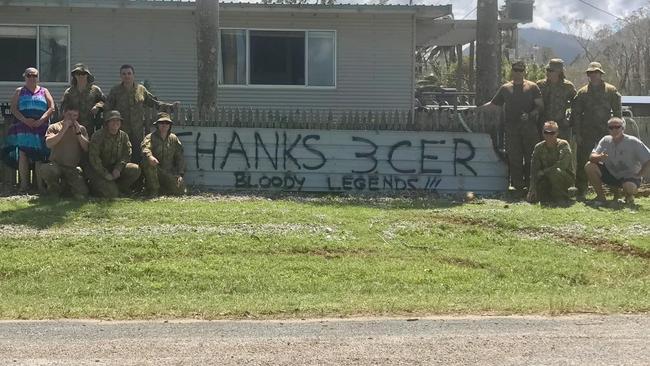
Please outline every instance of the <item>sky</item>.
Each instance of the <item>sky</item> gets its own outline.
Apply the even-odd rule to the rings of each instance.
[[[534,20],[532,24],[525,25],[539,28],[548,29],[564,32],[567,31],[558,19],[563,15],[573,19],[585,19],[590,21],[594,27],[605,24],[612,24],[616,22],[616,18],[595,9],[583,3],[579,0],[535,0]],[[587,2],[622,18],[630,14],[641,7],[650,5],[650,0],[582,0]],[[441,5],[452,4],[455,18],[461,19],[476,7],[477,0],[413,0],[413,4],[430,5]],[[389,4],[408,4],[408,0],[390,0]],[[473,11],[466,19],[476,19],[476,11]],[[506,2],[503,0],[499,0],[500,6]]]

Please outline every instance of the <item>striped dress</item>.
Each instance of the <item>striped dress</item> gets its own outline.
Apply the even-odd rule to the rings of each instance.
[[[2,150],[2,158],[5,163],[13,168],[17,168],[18,164],[19,151],[23,151],[31,161],[46,161],[49,155],[49,150],[46,146],[44,137],[50,123],[44,123],[40,126],[35,128],[30,127],[16,119],[7,132]],[[18,99],[18,110],[27,118],[40,119],[47,110],[48,106],[45,88],[39,87],[36,92],[32,92],[27,87],[22,87]]]

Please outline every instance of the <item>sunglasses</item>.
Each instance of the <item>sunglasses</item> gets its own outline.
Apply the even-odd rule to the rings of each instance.
[[[27,74],[26,77],[29,78],[37,78],[38,76],[38,74]]]
[[[608,126],[608,129],[611,130],[618,129],[622,128],[622,125],[611,125],[613,126]]]
[[[169,125],[172,123],[165,121],[158,121],[157,124],[162,124]]]
[[[547,134],[552,135],[557,134],[557,131],[543,131],[543,134]]]
[[[80,76],[84,75],[88,75],[88,73],[82,72],[76,72],[72,75],[78,76],[76,75]]]

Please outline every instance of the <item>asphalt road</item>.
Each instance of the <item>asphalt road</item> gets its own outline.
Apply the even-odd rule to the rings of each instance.
[[[512,317],[436,317],[412,319],[372,318],[306,320],[233,321],[0,321],[0,365],[518,365],[650,365],[650,315],[608,316],[583,315],[563,317],[516,316]]]

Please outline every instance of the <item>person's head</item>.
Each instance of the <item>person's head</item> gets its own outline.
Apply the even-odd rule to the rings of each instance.
[[[553,81],[557,81],[565,78],[564,71],[564,61],[558,58],[556,59],[551,59],[546,66],[546,72],[547,78]]]
[[[120,74],[121,82],[126,85],[130,85],[134,83],[135,77],[135,73],[133,65],[125,64],[120,67]]]
[[[557,140],[559,128],[558,124],[554,121],[548,121],[544,123],[543,130],[543,136],[545,141],[549,143],[555,143]]]
[[[71,103],[65,105],[64,110],[64,119],[66,120],[73,121],[77,121],[79,116],[79,109],[78,105]]]
[[[71,79],[71,84],[74,86],[81,84],[91,83],[94,81],[94,77],[91,73],[88,67],[82,63],[78,63],[73,66],[71,73],[72,78]]]
[[[162,113],[158,113],[156,122],[154,122],[154,124],[162,136],[167,136],[171,129],[173,122],[169,114],[164,112],[160,112]]]
[[[29,86],[34,86],[38,84],[39,80],[39,72],[36,68],[30,67],[24,70],[23,76],[25,80],[25,84]]]
[[[622,135],[624,132],[626,125],[626,123],[624,119],[617,117],[613,117],[609,119],[607,123],[610,135],[613,137],[617,137]]]
[[[511,71],[512,79],[515,81],[519,81],[523,80],[525,75],[526,67],[525,63],[522,61],[515,61],[511,66]]]
[[[119,131],[121,127],[121,124],[123,120],[119,111],[114,110],[108,112],[105,117],[104,126],[108,131],[110,135],[116,135]]]
[[[591,62],[585,72],[586,72],[587,76],[588,77],[591,84],[600,84],[602,81],[602,77],[605,73],[602,68],[602,65],[598,62]]]

